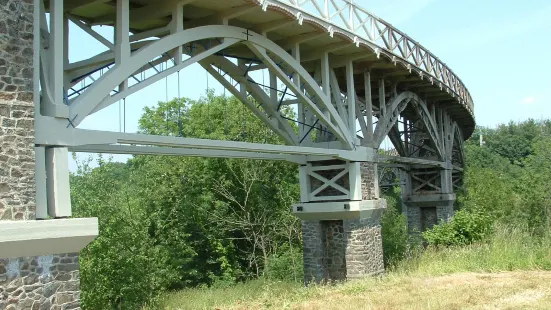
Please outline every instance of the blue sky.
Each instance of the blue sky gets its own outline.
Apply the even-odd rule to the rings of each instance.
[[[547,60],[551,46],[551,1],[541,0],[516,1],[510,0],[464,0],[460,1],[442,0],[377,0],[369,10],[395,25],[429,49],[455,72],[467,86],[474,100],[476,120],[479,125],[492,126],[512,120],[519,121],[529,118],[551,118],[551,61]],[[397,11],[393,9],[402,5],[404,9]]]
[[[422,44],[448,65],[466,85],[474,99],[476,120],[479,125],[492,127],[511,120],[520,121],[530,118],[551,118],[551,61],[546,59],[551,50],[551,0],[527,0],[523,1],[503,0],[464,0],[460,1],[442,0],[357,0],[365,3],[363,7],[394,25]],[[154,105],[159,101],[176,97],[178,93],[177,75],[174,75],[126,98],[126,127],[129,132],[136,132],[138,120],[144,107]],[[197,98],[204,94],[207,84],[221,93],[223,88],[199,66],[195,65],[180,72],[180,92],[183,97]],[[70,31],[71,44],[69,53],[71,61],[84,60],[106,49],[75,26],[71,24]],[[80,128],[97,129],[119,131],[119,106],[115,104],[85,119]],[[107,38],[112,38],[112,27],[93,27]],[[71,171],[76,164],[71,161]],[[168,82],[168,95],[165,90]],[[114,157],[122,160],[126,157]]]

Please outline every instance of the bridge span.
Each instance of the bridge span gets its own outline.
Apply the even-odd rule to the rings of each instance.
[[[31,153],[35,166],[22,169],[25,183],[15,174],[4,180],[6,191],[19,199],[0,198],[0,218],[10,210],[10,220],[19,219],[27,221],[0,223],[12,233],[0,236],[0,252],[3,257],[57,254],[78,251],[97,235],[97,219],[71,219],[71,209],[67,157],[69,151],[128,154],[148,154],[285,160],[299,164],[301,196],[292,212],[303,220],[305,280],[345,279],[380,273],[384,270],[379,218],[386,202],[378,196],[380,171],[392,171],[402,189],[402,210],[407,215],[409,231],[414,234],[452,217],[455,193],[462,185],[464,140],[471,136],[475,126],[473,100],[460,78],[441,60],[409,36],[350,0],[35,0],[31,3],[11,0],[18,15],[17,23],[8,23],[6,50],[1,53],[10,81],[17,87],[3,88],[0,107],[9,112],[23,106],[28,119],[35,123],[24,131],[14,113],[2,114],[0,142],[17,130],[35,143],[14,143],[14,147]],[[78,126],[87,117],[177,72],[197,63],[265,123],[266,127],[281,138],[281,145],[211,140],[82,129]],[[78,62],[69,62],[69,23],[73,23],[103,45],[107,51]],[[93,30],[96,25],[112,26],[114,40],[108,40]],[[253,78],[258,70],[270,75],[266,85]],[[9,5],[0,9],[0,16],[12,19],[14,12]],[[33,51],[33,57],[23,59],[8,51]],[[289,120],[283,106],[291,106],[298,118]],[[380,149],[384,140],[392,143],[392,155]],[[15,216],[24,203],[27,211]],[[394,180],[385,177],[386,186]]]

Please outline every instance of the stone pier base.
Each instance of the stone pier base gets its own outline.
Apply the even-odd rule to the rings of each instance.
[[[0,259],[0,309],[15,310],[31,309],[35,310],[60,310],[79,309],[80,289],[79,285],[80,281],[79,273],[78,254],[64,254],[62,255],[54,255],[6,259]]]
[[[407,206],[407,214],[406,212],[409,233],[412,235],[419,235],[426,230],[431,229],[435,225],[439,224],[442,222],[447,222],[454,216],[453,201],[449,201],[442,205],[434,206],[421,206],[413,205]]]
[[[374,214],[371,218],[344,220],[302,221],[304,256],[304,275],[306,284],[313,282],[320,283],[363,277],[380,273],[384,271],[380,216],[380,212]]]

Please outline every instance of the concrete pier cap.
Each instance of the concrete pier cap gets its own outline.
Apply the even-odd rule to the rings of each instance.
[[[0,259],[4,258],[23,257],[47,255],[54,253],[76,253],[81,250],[98,236],[98,218],[71,218],[69,219],[61,219],[22,221],[0,221]]]

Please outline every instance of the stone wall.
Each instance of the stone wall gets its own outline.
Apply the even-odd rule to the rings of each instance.
[[[437,206],[431,207],[421,207],[411,204],[407,206],[407,214],[406,212],[408,227],[408,231],[411,235],[421,237],[420,233],[427,229],[433,228],[431,227],[442,222],[448,222],[452,218],[454,213],[453,206],[453,201],[451,201],[446,205]]]
[[[33,117],[34,113],[33,96],[33,48],[33,8],[32,1],[12,1],[0,0],[0,164],[0,220],[31,220],[35,218],[34,144],[34,126]]]
[[[0,259],[0,309],[12,310],[25,309],[50,309],[54,310],[71,309],[80,309],[79,300],[80,296],[78,254],[59,255],[6,259]]]
[[[412,205],[408,205],[407,208],[407,213],[406,213],[408,229],[409,234],[413,235],[418,234],[421,232],[421,212],[420,207]]]
[[[380,221],[380,212],[375,212],[371,218],[348,220],[302,221],[305,283],[314,282],[330,282],[362,277],[384,272],[382,241]]]
[[[35,199],[34,111],[33,94],[33,0],[0,0],[0,220],[34,220],[36,212]],[[79,309],[79,276],[78,253],[46,256],[5,259],[0,259],[0,309],[14,310],[19,309]]]
[[[420,207],[421,215],[421,231],[425,231],[433,228],[434,226],[438,224],[437,212],[436,207],[422,207],[421,209]]]
[[[384,272],[384,266],[380,218],[379,214],[371,218],[368,218],[344,221],[344,229],[346,236],[347,243],[346,250],[346,270],[348,279],[362,277],[377,274]]]
[[[344,231],[343,220],[333,220],[329,221],[322,221],[322,228],[325,239],[324,264],[325,266],[325,279],[335,281],[345,280],[347,275],[347,258],[346,254],[347,242],[347,237]]]
[[[325,277],[324,259],[325,253],[325,240],[322,227],[322,221],[302,221],[303,252],[304,277],[305,283],[314,282],[321,282]]]
[[[452,219],[452,218],[454,214],[453,203],[451,200],[447,205],[439,206],[437,206],[437,217],[438,223],[443,222],[441,221],[447,222]]]
[[[362,200],[371,200],[379,198],[378,186],[377,164],[372,162],[362,162],[360,165],[361,174],[362,192]]]

